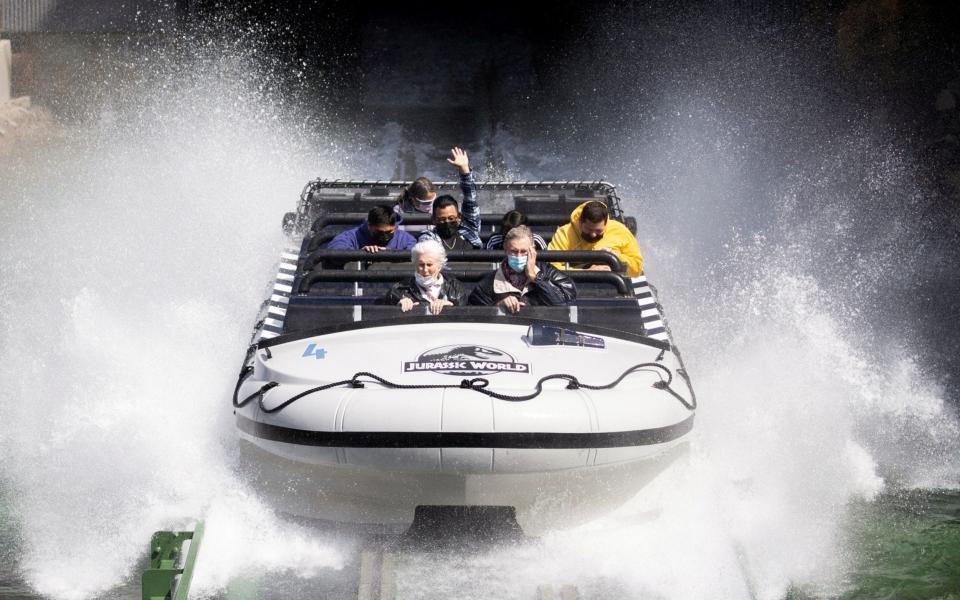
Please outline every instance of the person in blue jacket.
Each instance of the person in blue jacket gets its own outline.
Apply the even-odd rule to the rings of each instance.
[[[365,221],[356,227],[342,232],[335,237],[325,248],[332,250],[361,250],[369,252],[376,252],[384,250],[404,250],[412,248],[416,243],[416,239],[408,233],[397,228],[399,216],[389,205],[379,205],[370,210]]]

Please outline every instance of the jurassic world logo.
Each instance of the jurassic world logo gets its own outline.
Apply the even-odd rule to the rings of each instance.
[[[475,345],[450,345],[426,351],[420,355],[416,361],[408,361],[403,363],[403,372],[430,371],[448,375],[465,376],[485,375],[503,372],[516,373],[530,373],[529,364],[516,362],[512,356],[505,352],[494,348]]]

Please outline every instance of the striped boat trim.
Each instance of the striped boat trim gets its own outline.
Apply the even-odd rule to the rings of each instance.
[[[265,324],[261,330],[261,338],[267,339],[275,337],[282,334],[282,329],[269,325]]]
[[[264,339],[274,338],[283,333],[283,326],[287,311],[286,308],[293,290],[292,285],[297,271],[298,251],[299,245],[285,248],[281,253],[276,276],[272,288],[272,292],[267,305],[267,312],[259,332],[259,338]]]
[[[648,336],[654,339],[665,341],[669,341],[669,336],[659,307],[647,280],[643,275],[631,279],[634,293],[638,305],[641,309],[641,318]]]

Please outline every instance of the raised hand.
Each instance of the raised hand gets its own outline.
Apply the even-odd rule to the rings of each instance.
[[[461,174],[466,174],[470,172],[468,156],[466,152],[458,147],[451,149],[452,159],[448,157],[447,161],[458,169]]]

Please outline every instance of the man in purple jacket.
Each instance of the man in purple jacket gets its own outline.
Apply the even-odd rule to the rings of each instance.
[[[356,228],[349,229],[340,233],[325,248],[332,250],[363,250],[369,252],[377,252],[383,250],[404,250],[412,248],[416,243],[416,239],[406,231],[396,229],[399,216],[389,205],[379,205],[370,210],[366,220]]]

